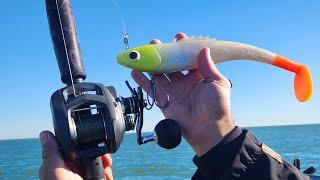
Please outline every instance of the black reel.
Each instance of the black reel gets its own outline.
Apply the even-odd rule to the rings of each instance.
[[[181,134],[179,126],[175,121],[168,119],[160,121],[156,127],[154,133],[148,136],[143,137],[141,133],[143,125],[143,110],[146,105],[142,90],[139,86],[136,90],[130,87],[129,83],[126,80],[126,83],[132,93],[131,97],[124,98],[119,96],[116,91],[112,86],[107,87],[102,84],[96,83],[76,83],[74,86],[77,94],[74,94],[72,85],[59,90],[54,93],[51,98],[51,107],[53,118],[53,122],[56,136],[61,146],[61,150],[67,159],[71,160],[80,159],[96,158],[106,153],[115,153],[118,149],[122,141],[125,131],[133,130],[136,126],[137,142],[140,145],[152,141],[156,141],[160,146],[169,149],[176,147],[181,142]],[[130,114],[134,115],[133,119]]]
[[[107,153],[113,153],[117,151],[122,141],[125,130],[130,130],[134,128],[134,122],[124,116],[122,106],[127,106],[116,100],[119,99],[114,88],[112,87],[105,87],[104,85],[96,83],[76,83],[74,85],[77,95],[74,94],[73,87],[69,86],[59,90],[54,93],[51,98],[51,108],[53,119],[55,134],[60,145],[60,149],[65,158],[73,161],[78,160],[80,161],[82,170],[86,179],[104,179],[104,170],[101,156]]]
[[[106,153],[113,153],[117,151],[122,141],[125,130],[131,130],[135,127],[134,122],[127,117],[123,110],[127,108],[127,114],[132,113],[130,107],[127,107],[130,103],[122,103],[119,99],[124,99],[124,102],[128,102],[127,98],[120,98],[113,87],[105,87],[104,85],[96,83],[86,83],[76,83],[74,86],[78,95],[73,94],[72,86],[58,90],[51,96],[51,108],[53,116],[54,127],[57,138],[62,147],[63,154],[70,160],[92,158],[100,156]]]
[[[54,93],[51,98],[51,108],[55,133],[64,157],[70,160],[80,160],[83,169],[88,179],[94,179],[98,177],[103,177],[103,164],[100,157],[107,153],[115,153],[120,146],[125,132],[136,129],[137,141],[139,145],[147,143],[155,140],[160,146],[167,149],[171,149],[179,145],[181,141],[181,134],[179,126],[176,122],[170,119],[166,119],[159,122],[156,127],[154,133],[148,136],[142,136],[141,132],[143,125],[143,110],[146,105],[143,95],[142,89],[138,86],[137,90],[131,88],[128,82],[126,81],[129,88],[132,93],[131,97],[124,98],[119,96],[116,91],[112,86],[107,87],[101,84],[95,83],[77,83],[73,85],[77,92],[74,95],[73,86],[69,86],[59,90]],[[130,115],[133,114],[134,118]]]

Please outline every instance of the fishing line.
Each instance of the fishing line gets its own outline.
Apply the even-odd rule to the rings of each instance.
[[[168,94],[167,97],[167,101],[165,105],[163,106],[161,106],[157,103],[156,98],[156,87],[154,81],[153,76],[150,72],[149,75],[151,78],[152,94],[151,99],[152,97],[152,101],[150,101],[149,95],[147,92],[147,102],[149,106],[150,107],[146,107],[147,110],[150,110],[155,105],[159,107],[160,108],[164,108],[168,107],[170,100],[170,98]],[[111,0],[114,6],[117,10],[117,11],[122,23],[124,34],[123,41],[125,45],[126,50],[130,49],[129,48],[129,43],[128,39],[129,35],[127,31],[127,28],[123,14],[119,6],[116,1],[117,0]],[[171,81],[167,75],[165,73],[164,75],[169,82],[171,83]]]
[[[60,28],[62,33],[62,35],[64,46],[65,51],[67,59],[69,73],[71,80],[71,82],[73,90],[74,95],[77,96],[76,91],[74,84],[72,72],[70,62],[67,48],[66,43],[65,37],[63,29],[62,22],[61,18],[60,11],[57,0],[54,2],[56,2],[56,6],[58,14],[60,24]]]
[[[123,41],[125,45],[126,50],[130,49],[129,48],[129,43],[128,39],[129,35],[127,31],[127,28],[123,14],[120,8],[116,2],[115,0],[111,0],[114,6],[117,10],[119,16],[121,20],[124,34],[123,39]]]

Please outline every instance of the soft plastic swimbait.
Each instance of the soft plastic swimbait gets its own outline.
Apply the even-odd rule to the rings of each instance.
[[[167,73],[193,69],[197,69],[197,57],[199,53],[203,48],[208,47],[210,48],[211,56],[214,62],[218,63],[231,60],[235,60],[246,59],[270,64],[295,73],[294,86],[295,94],[298,100],[303,102],[308,100],[312,94],[312,79],[309,70],[305,65],[294,62],[286,58],[264,49],[246,44],[236,42],[222,41],[206,38],[190,38],[170,43],[168,43],[147,45],[129,49],[119,54],[117,58],[118,63],[127,67],[145,72],[158,73]]]

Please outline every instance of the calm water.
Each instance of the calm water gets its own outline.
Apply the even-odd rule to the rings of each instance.
[[[173,150],[164,150],[154,144],[150,144],[139,146],[136,143],[134,134],[126,134],[124,142],[117,153],[112,155],[113,161],[113,172],[116,179],[189,179],[196,169],[192,162],[193,152],[186,142],[182,142],[179,147]],[[302,170],[312,165],[318,169],[317,175],[320,175],[320,125],[300,125],[298,126],[283,126],[267,127],[249,128],[263,141],[275,150],[279,152],[283,157],[291,162],[297,157],[301,158]],[[38,168],[41,162],[41,154],[40,143],[38,139],[25,139],[21,140],[6,140],[0,141],[0,179],[38,179]]]

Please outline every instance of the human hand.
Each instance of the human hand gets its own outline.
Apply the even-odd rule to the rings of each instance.
[[[219,72],[210,56],[210,48],[205,48],[198,54],[198,69],[189,71],[189,73],[185,75],[180,72],[176,72],[168,74],[171,83],[167,80],[165,76],[161,74],[154,74],[154,81],[156,88],[156,100],[160,106],[167,103],[167,95],[169,95],[170,99],[169,105],[164,108],[160,108],[166,118],[169,118],[177,121],[181,128],[182,134],[198,155],[199,156],[203,155],[215,145],[222,140],[224,136],[230,132],[235,127],[231,117],[230,91],[231,85],[228,79],[226,78]],[[152,94],[151,83],[149,79],[142,73],[136,70],[132,70],[132,76],[134,79],[149,95]],[[188,38],[184,33],[179,33],[175,36],[177,41]],[[152,44],[162,43],[156,39],[151,41]]]
[[[43,161],[41,166],[39,170],[39,175],[40,179],[44,179],[46,180],[50,179],[55,180],[67,180],[71,179],[76,180],[82,180],[81,173],[79,169],[79,164],[74,162],[66,161],[62,158],[60,151],[59,153],[58,145],[54,136],[51,132],[47,131],[40,132],[40,139],[42,146],[42,155]],[[102,156],[104,168],[105,175],[108,180],[113,180],[112,171],[111,169],[112,161],[111,157],[107,154]]]

